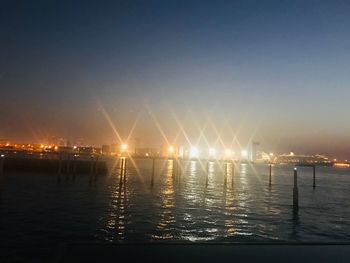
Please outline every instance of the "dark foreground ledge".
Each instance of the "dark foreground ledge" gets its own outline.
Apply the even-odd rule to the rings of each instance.
[[[117,262],[175,262],[179,263],[184,262],[209,262],[213,263],[218,262],[285,262],[349,262],[350,258],[350,244],[338,244],[294,243],[277,243],[267,244],[265,243],[237,244],[154,244],[74,244],[66,245],[60,248],[53,262]]]

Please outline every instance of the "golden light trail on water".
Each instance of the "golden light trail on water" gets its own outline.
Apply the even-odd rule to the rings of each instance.
[[[111,119],[109,115],[104,108],[101,103],[98,102],[98,105],[103,115],[114,132],[119,142],[123,148],[123,152],[124,150],[127,154],[128,159],[130,160],[132,164],[135,169],[136,173],[138,177],[142,182],[144,185],[144,179],[140,172],[140,171],[136,163],[130,154],[127,148],[128,148],[127,144],[125,143],[129,140],[132,135],[137,124],[142,114],[141,115],[141,110],[133,123],[132,128],[131,128],[126,141],[123,141],[120,135]]]

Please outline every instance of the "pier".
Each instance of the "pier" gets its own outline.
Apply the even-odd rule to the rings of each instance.
[[[4,155],[0,159],[0,175],[10,171],[38,172],[43,173],[54,173],[70,175],[71,174],[75,175],[80,174],[89,173],[91,167],[90,156],[80,156],[78,157],[73,154],[58,154],[54,155],[50,155],[49,158],[39,158],[28,156],[24,156]],[[96,159],[96,164],[94,164],[94,173],[99,174],[106,174],[108,170],[107,164],[105,160],[98,160],[98,157],[92,157]]]

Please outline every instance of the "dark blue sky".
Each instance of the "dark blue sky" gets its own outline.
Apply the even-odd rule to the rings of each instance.
[[[165,142],[148,111],[152,111],[170,142],[174,142],[179,129],[173,115],[178,117],[192,143],[199,138],[199,127],[205,127],[204,136],[210,144],[216,144],[216,131],[221,132],[224,144],[231,144],[234,133],[243,148],[253,138],[261,142],[261,147],[267,150],[283,152],[293,151],[311,153],[320,152],[347,158],[350,145],[349,103],[350,53],[350,3],[345,1],[94,1],[16,1],[2,1],[0,12],[0,81],[2,105],[0,111],[0,138],[25,141],[41,141],[50,136],[84,138],[87,143],[98,144],[116,141],[116,137],[101,111],[101,106],[107,112],[123,140],[127,138],[137,115],[139,119],[130,138],[139,137],[144,144],[158,145]],[[187,141],[181,135],[177,141]]]

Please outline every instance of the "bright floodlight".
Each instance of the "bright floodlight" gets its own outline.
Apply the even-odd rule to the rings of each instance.
[[[214,148],[210,148],[209,151],[210,158],[211,157],[215,157],[216,153],[216,150]]]
[[[122,150],[125,151],[127,150],[128,146],[127,144],[122,144],[121,147]]]
[[[225,155],[226,157],[230,157],[232,154],[232,153],[231,149],[225,149]]]
[[[197,148],[195,147],[191,147],[190,150],[190,158],[198,158],[198,152],[199,152]]]
[[[172,146],[170,146],[169,149],[168,149],[170,153],[173,153],[174,151],[174,147]]]
[[[248,157],[248,151],[246,150],[242,150],[241,153],[241,157],[246,158]]]

